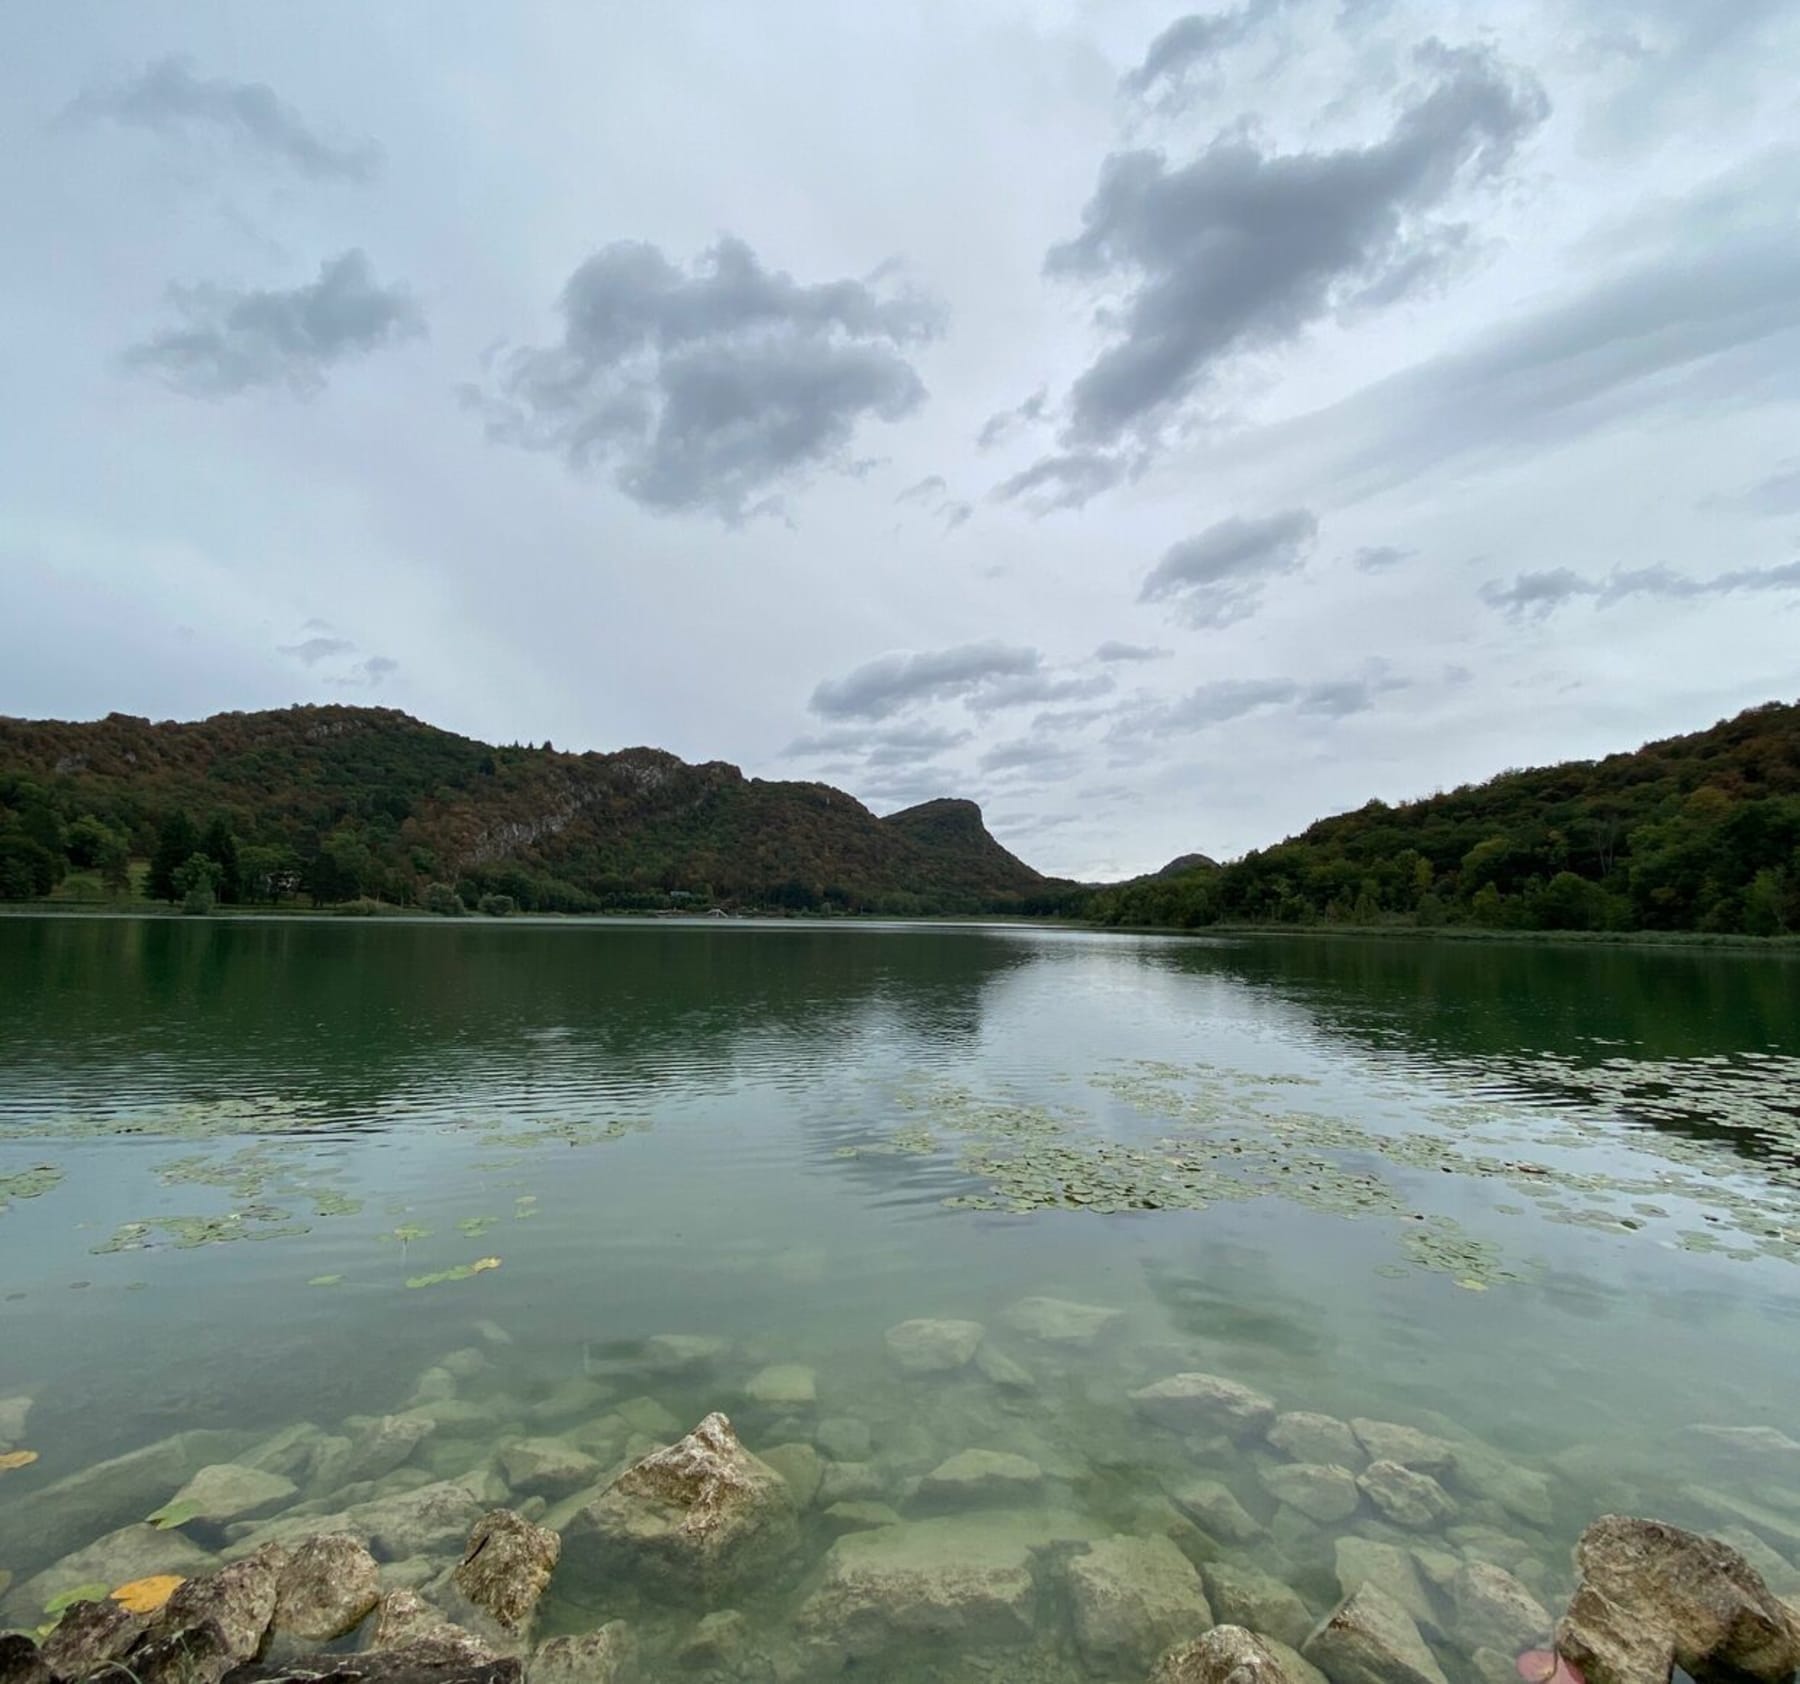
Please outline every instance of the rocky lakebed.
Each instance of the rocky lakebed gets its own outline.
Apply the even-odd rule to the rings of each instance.
[[[1767,1424],[1693,1423],[1679,1454],[1712,1482],[1682,1487],[1680,1525],[1612,1513],[1639,1495],[1596,1444],[1530,1466],[1440,1415],[1408,1421],[1324,1414],[1197,1366],[1191,1349],[1120,1346],[1120,1310],[1041,1296],[1013,1303],[992,1323],[918,1317],[871,1338],[865,1368],[832,1376],[731,1339],[672,1332],[582,1355],[576,1372],[516,1384],[506,1330],[479,1320],[384,1413],[262,1431],[194,1427],[69,1473],[40,1469],[26,1450],[40,1398],[0,1403],[0,1684],[110,1677],[129,1684],[358,1678],[372,1684],[583,1684],[670,1678],[778,1683],[839,1677],[1249,1684],[1662,1684],[1678,1668],[1698,1680],[1783,1684],[1800,1661],[1800,1444]]]

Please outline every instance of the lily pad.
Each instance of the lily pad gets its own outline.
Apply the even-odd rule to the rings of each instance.
[[[500,1267],[502,1260],[497,1257],[485,1257],[468,1264],[454,1266],[444,1270],[408,1278],[405,1283],[407,1288],[416,1289],[471,1278],[477,1275]]]

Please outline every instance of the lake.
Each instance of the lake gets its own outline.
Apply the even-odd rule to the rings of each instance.
[[[33,1626],[59,1592],[168,1565],[177,1572],[344,1513],[374,1532],[392,1584],[422,1584],[455,1560],[468,1517],[407,1502],[456,1479],[474,1511],[501,1501],[565,1525],[614,1470],[720,1409],[786,1479],[801,1510],[798,1546],[726,1591],[685,1596],[565,1557],[539,1619],[546,1633],[629,1619],[652,1677],[676,1665],[739,1678],[1141,1678],[1160,1644],[1233,1613],[1292,1643],[1364,1571],[1406,1596],[1451,1680],[1496,1680],[1532,1634],[1489,1617],[1458,1590],[1468,1561],[1507,1568],[1553,1616],[1570,1590],[1569,1546],[1600,1512],[1648,1513],[1732,1538],[1785,1593],[1800,1584],[1800,1447],[1787,1438],[1800,1371],[1800,963],[1765,953],[1342,939],[1171,939],[1024,927],[12,918],[0,923],[0,1439],[38,1459],[0,1473],[0,1615]],[[145,1528],[202,1464],[255,1469],[247,1489]]]

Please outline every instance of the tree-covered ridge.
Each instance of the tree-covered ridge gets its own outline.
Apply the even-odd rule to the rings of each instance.
[[[757,781],[718,761],[694,766],[656,749],[570,755],[545,745],[494,747],[425,725],[394,710],[324,705],[163,724],[117,714],[91,724],[0,719],[0,897],[45,894],[70,870],[123,886],[132,859],[148,860],[150,894],[180,901],[196,889],[226,901],[265,902],[299,896],[327,904],[364,898],[444,909],[508,901],[524,909],[573,911],[710,904],[912,912],[1006,908],[1058,891],[992,840],[971,803],[951,803],[965,822],[951,834],[917,818],[924,808],[880,820],[850,796],[821,784]]]
[[[1226,865],[1144,878],[1099,893],[1090,910],[1101,922],[1196,927],[1220,922],[1469,924],[1516,929],[1681,930],[1765,935],[1800,931],[1800,706],[1769,702],[1706,730],[1597,760],[1515,772],[1396,807],[1375,801]]]

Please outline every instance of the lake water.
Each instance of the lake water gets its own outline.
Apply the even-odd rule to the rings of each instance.
[[[327,1517],[471,1473],[480,1499],[550,1510],[716,1408],[793,1480],[805,1507],[799,1550],[750,1583],[685,1601],[565,1558],[539,1622],[550,1633],[629,1618],[652,1676],[680,1662],[745,1678],[1141,1678],[1156,1645],[1195,1622],[1186,1588],[1112,1614],[1080,1560],[1203,1569],[1218,1603],[1253,1594],[1277,1637],[1331,1609],[1345,1537],[1399,1545],[1436,1655],[1453,1681],[1493,1676],[1514,1637],[1481,1627],[1456,1593],[1460,1561],[1506,1566],[1554,1613],[1568,1592],[1570,1544],[1599,1512],[1645,1512],[1732,1536],[1786,1592],[1800,1585],[1800,1450],[1782,1437],[1701,1428],[1791,1429],[1800,1363],[1800,964],[1767,954],[1321,939],[1198,941],[1017,928],[5,918],[0,928],[0,1392],[2,1449],[39,1453],[0,1477],[0,1614],[28,1625],[69,1585],[248,1548],[271,1520]],[[1133,1391],[1193,1371],[1251,1386],[1282,1410],[1403,1424],[1451,1444],[1410,1456],[1438,1479],[1423,1516],[1309,1468],[1263,1435],[1142,1408]],[[201,1463],[257,1461],[293,1490],[154,1534],[137,1525]],[[976,1357],[945,1372],[906,1373],[885,1336],[915,1318],[980,1323]],[[944,1575],[990,1573],[980,1605],[883,1606],[909,1550]],[[371,1417],[415,1410],[430,1429],[394,1466],[354,1465]],[[455,1521],[443,1537],[387,1536],[393,1582],[416,1582],[456,1559]],[[1345,1429],[1313,1426],[1301,1462],[1365,1462]],[[968,1449],[1016,1461],[933,1472]]]

